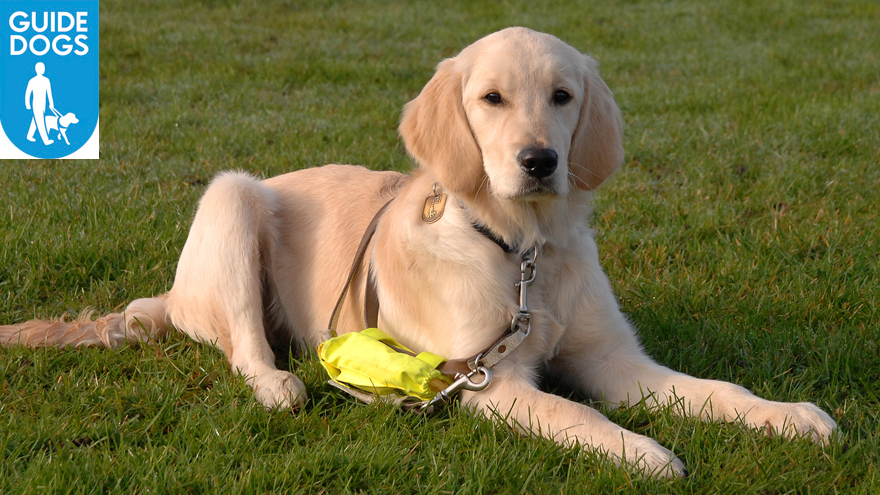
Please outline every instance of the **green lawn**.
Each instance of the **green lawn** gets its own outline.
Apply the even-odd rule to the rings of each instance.
[[[524,437],[453,408],[427,419],[358,404],[325,384],[321,368],[312,356],[295,356],[294,366],[311,391],[311,403],[300,413],[263,410],[218,352],[177,335],[163,342],[113,351],[0,349],[0,493],[105,492],[506,493],[879,493],[880,450],[880,330],[880,218],[880,5],[875,1],[704,1],[480,2],[286,1],[101,1],[101,161],[0,161],[0,323],[77,313],[88,305],[103,313],[169,288],[197,200],[214,173],[235,167],[264,177],[329,162],[360,163],[378,169],[408,170],[410,163],[395,132],[400,110],[428,80],[436,63],[489,32],[515,24],[550,32],[598,59],[625,117],[627,158],[623,171],[601,189],[594,220],[602,257],[624,310],[639,328],[647,349],[659,362],[693,375],[734,381],[769,399],[816,402],[839,421],[841,437],[828,447],[761,436],[738,425],[707,424],[633,407],[607,412],[615,422],[657,439],[688,464],[690,478],[661,482],[617,467],[600,456],[559,448],[548,441]]]

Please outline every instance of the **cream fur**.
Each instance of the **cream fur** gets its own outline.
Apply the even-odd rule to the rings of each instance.
[[[391,197],[395,198],[378,227],[371,253],[381,301],[380,326],[407,346],[453,358],[468,357],[495,340],[516,310],[515,284],[519,275],[520,256],[506,254],[472,227],[473,220],[486,225],[512,245],[539,245],[538,276],[530,291],[533,331],[520,347],[493,369],[495,380],[486,391],[463,395],[464,404],[492,418],[496,411],[514,427],[603,452],[661,476],[684,474],[683,463],[652,439],[622,429],[591,407],[540,391],[536,386],[541,370],[561,377],[571,388],[614,405],[647,397],[650,406],[681,400],[683,414],[746,424],[788,435],[805,434],[820,442],[828,439],[836,425],[826,413],[810,403],[785,404],[763,400],[736,385],[690,377],[654,363],[641,349],[633,329],[621,313],[601,266],[592,232],[586,225],[594,189],[618,168],[623,158],[621,120],[611,92],[599,76],[596,62],[554,37],[521,28],[510,28],[483,38],[442,64],[420,95],[406,106],[399,132],[420,167],[411,176],[335,164],[260,181],[241,173],[224,173],[214,180],[202,199],[180,260],[173,288],[165,297],[131,303],[125,325],[117,334],[137,338],[164,333],[170,322],[193,338],[222,348],[234,369],[248,378],[258,400],[267,406],[299,406],[307,400],[303,384],[294,374],[276,369],[270,342],[316,346],[321,340],[357,245],[374,212]],[[528,145],[553,149],[559,156],[558,168],[542,182],[531,179],[517,162],[517,154]],[[340,322],[339,333],[361,330],[364,270],[357,277]],[[450,197],[444,217],[435,224],[422,223],[421,208],[437,182]],[[14,326],[0,330],[4,342],[58,341]],[[563,88],[573,99],[565,105],[551,103],[554,92]],[[498,92],[506,103],[492,106],[484,98],[488,92]]]

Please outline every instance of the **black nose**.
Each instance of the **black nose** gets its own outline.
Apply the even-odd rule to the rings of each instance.
[[[546,148],[538,148],[530,147],[524,149],[519,153],[517,158],[520,165],[530,176],[539,179],[549,176],[554,172],[557,166],[558,159],[558,155],[554,150]]]

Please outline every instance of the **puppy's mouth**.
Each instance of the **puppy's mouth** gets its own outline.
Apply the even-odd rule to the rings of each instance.
[[[505,201],[524,202],[552,199],[560,196],[561,194],[554,180],[550,177],[543,179],[535,179],[530,177],[526,177],[513,189],[502,190],[494,187],[490,178],[489,183],[489,189],[494,197]]]
[[[559,192],[552,177],[552,176],[542,179],[528,178],[524,183],[521,190],[516,195],[518,199],[530,200],[535,199],[544,199],[558,196]]]

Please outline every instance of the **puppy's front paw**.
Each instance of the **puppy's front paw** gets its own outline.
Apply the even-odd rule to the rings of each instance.
[[[748,415],[748,419],[752,426],[765,429],[769,435],[779,434],[788,437],[806,435],[816,443],[827,444],[833,431],[837,428],[837,424],[828,414],[812,403],[804,402],[800,403],[774,403],[761,414]]]
[[[636,467],[649,474],[662,478],[684,477],[688,474],[683,462],[670,451],[651,438],[636,434],[624,435],[624,452],[623,457],[627,463]]]
[[[300,379],[290,372],[279,370],[273,370],[262,374],[250,380],[257,400],[267,408],[283,407],[296,409],[304,405],[307,400],[307,394],[304,385]]]

